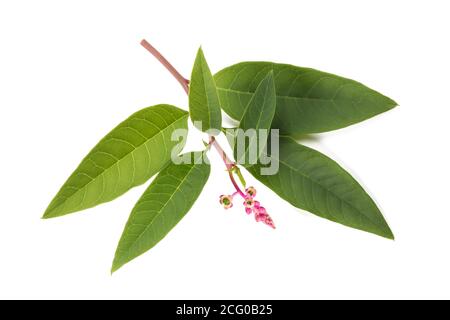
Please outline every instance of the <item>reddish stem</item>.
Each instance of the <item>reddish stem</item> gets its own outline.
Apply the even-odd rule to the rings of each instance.
[[[241,197],[246,198],[245,194],[244,193],[239,187],[237,183],[234,178],[232,171],[229,171],[229,176],[231,181],[237,192]]]
[[[230,171],[235,165],[235,163],[229,159],[229,158],[225,152],[216,140],[214,136],[211,136],[210,139],[209,144],[214,146],[216,150],[217,150],[224,162],[226,166],[228,171]]]
[[[237,193],[239,193],[245,199],[245,195],[243,191],[242,191],[237,183],[234,178],[232,170],[236,165],[235,163],[231,161],[225,152],[216,140],[214,136],[211,136],[210,139],[209,144],[214,146],[217,151],[223,160],[226,166],[229,173],[229,176],[232,183],[235,188]]]
[[[188,84],[189,84],[189,80],[188,80],[181,75],[169,62],[161,53],[148,42],[145,39],[141,41],[141,45],[146,49],[165,67],[176,79],[181,85],[182,86],[186,93],[188,93],[189,89]]]

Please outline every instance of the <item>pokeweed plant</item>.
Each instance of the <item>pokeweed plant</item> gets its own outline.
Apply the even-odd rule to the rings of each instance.
[[[168,104],[161,104],[142,109],[121,123],[109,133],[91,150],[64,184],[48,206],[43,218],[52,218],[83,210],[115,199],[134,187],[142,184],[157,175],[133,208],[118,245],[112,267],[112,272],[152,248],[185,216],[201,193],[209,177],[210,169],[207,153],[213,148],[218,152],[224,163],[234,191],[219,197],[220,204],[227,210],[237,201],[241,202],[245,213],[253,216],[255,220],[275,229],[275,223],[267,211],[256,198],[257,192],[253,186],[248,187],[239,167],[243,167],[258,180],[294,206],[343,225],[372,233],[390,239],[395,238],[378,207],[356,180],[333,160],[317,151],[298,143],[294,138],[303,134],[318,133],[342,128],[364,120],[391,109],[397,105],[393,100],[355,81],[317,70],[269,62],[242,62],[226,68],[213,75],[200,48],[196,56],[190,81],[184,78],[151,44],[144,40],[140,43],[163,64],[182,86],[189,98],[189,112]],[[177,130],[187,131],[189,116],[197,128],[208,133],[209,141],[205,142],[205,150],[179,155],[185,143],[173,138]],[[226,131],[236,161],[232,161],[214,137]],[[238,122],[239,126],[230,130],[222,128],[221,109]],[[264,174],[268,157],[277,163],[275,172]],[[253,131],[265,134],[243,135],[244,145],[238,153],[240,132]]]

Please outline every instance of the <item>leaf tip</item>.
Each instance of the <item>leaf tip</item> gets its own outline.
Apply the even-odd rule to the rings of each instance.
[[[397,102],[391,98],[387,96],[379,94],[384,98],[384,101],[385,111],[387,111],[391,110],[395,108],[400,105]]]
[[[273,69],[270,69],[265,76],[263,80],[266,80],[272,82],[274,81],[274,73]]]
[[[390,240],[395,241],[395,237],[392,231],[389,229],[389,231],[386,235],[385,238],[389,239]]]
[[[47,209],[41,217],[41,219],[46,220],[56,217],[53,213],[53,210],[51,210]]]
[[[399,106],[399,105],[396,101],[391,99],[392,103],[392,107],[390,108],[394,108]]]
[[[386,221],[385,224],[382,229],[378,230],[380,231],[376,233],[378,235],[389,240],[395,240],[395,237],[392,231]]]
[[[46,210],[42,216],[42,217],[40,218],[45,220],[54,218],[62,216],[68,213],[66,212],[61,210],[61,209],[58,205],[57,207],[50,205]]]
[[[264,78],[263,81],[266,82],[267,85],[273,88],[275,88],[274,71],[272,68],[271,71],[270,69]]]
[[[202,57],[204,60],[204,53],[201,45],[200,45],[197,51],[197,57]]]
[[[123,266],[123,263],[118,262],[116,258],[115,258],[112,264],[110,272],[112,276],[117,271]]]

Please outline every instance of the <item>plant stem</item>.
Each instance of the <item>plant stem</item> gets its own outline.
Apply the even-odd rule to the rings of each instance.
[[[237,183],[234,178],[233,173],[232,171],[229,171],[229,176],[231,181],[237,192],[240,196],[244,198],[246,197],[244,193],[239,187]]]
[[[214,136],[211,136],[209,142],[210,145],[213,145],[223,160],[225,165],[227,168],[227,170],[231,172],[232,169],[235,165],[235,163],[229,159],[229,158],[225,152],[216,140]]]
[[[189,81],[180,74],[169,62],[161,53],[148,42],[145,39],[141,41],[141,45],[146,49],[165,67],[175,78],[181,85],[187,94],[188,94],[189,89],[188,84],[189,86]]]
[[[180,74],[161,53],[148,42],[145,39],[141,41],[141,45],[147,50],[168,70],[181,85],[187,94],[189,93],[189,81]],[[245,194],[244,194],[235,180],[233,174],[232,170],[236,165],[228,156],[213,136],[210,136],[209,144],[214,146],[217,151],[223,160],[227,169],[231,181],[237,192],[245,199]]]
[[[237,183],[234,178],[233,173],[233,169],[236,165],[235,163],[231,161],[225,152],[213,136],[211,136],[210,139],[210,145],[213,145],[223,160],[227,169],[231,181],[237,192],[238,193],[245,199],[245,195],[243,191],[242,191]]]

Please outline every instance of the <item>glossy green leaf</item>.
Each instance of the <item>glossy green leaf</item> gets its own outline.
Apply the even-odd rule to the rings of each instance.
[[[218,130],[216,134],[220,133],[221,127],[221,111],[218,94],[214,80],[201,48],[199,48],[194,64],[191,77],[189,92],[189,109],[191,118],[197,128],[205,132],[212,129]]]
[[[235,143],[234,155],[237,162],[245,166],[256,163],[259,156],[264,149],[266,145],[268,135],[276,109],[276,99],[275,86],[273,76],[273,72],[269,71],[259,84],[245,109],[239,125],[237,133],[236,142],[241,141],[241,143]]]
[[[373,233],[393,240],[394,236],[388,225],[374,202],[355,179],[334,161],[317,151],[302,145],[287,137],[280,137],[279,156],[271,154],[274,159],[279,159],[279,172],[274,175],[261,175],[259,164],[248,169],[254,176],[284,199],[296,207],[306,210],[319,216],[350,227]]]
[[[277,95],[277,107],[272,126],[287,134],[298,135],[310,133],[316,133],[339,129],[364,120],[391,109],[397,105],[395,101],[355,81],[327,73],[312,69],[268,62],[243,62],[223,69],[214,76],[219,94],[221,105],[225,112],[233,118],[237,120],[241,119],[243,113],[257,86],[266,73],[270,70],[274,71],[275,82]]]
[[[116,127],[92,149],[62,187],[48,207],[43,218],[50,218],[59,216],[89,208],[116,198],[135,186],[142,184],[159,171],[170,159],[172,150],[175,146],[179,153],[183,145],[177,141],[172,141],[171,137],[174,129],[187,129],[187,123],[188,113],[171,105],[156,105],[137,112]]]
[[[154,246],[167,235],[170,230],[181,220],[190,209],[200,194],[209,177],[210,171],[210,165],[200,160],[202,156],[207,157],[202,153],[190,153],[189,158],[195,160],[190,164],[177,164],[171,163],[165,169],[159,173],[137,203],[132,211],[121,238],[116,252],[112,268],[112,272],[117,270],[126,263],[146,252]]]

